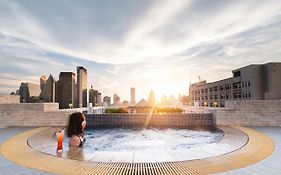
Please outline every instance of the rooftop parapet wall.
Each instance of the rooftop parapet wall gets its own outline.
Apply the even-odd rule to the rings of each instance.
[[[153,114],[150,118],[148,114],[101,114],[87,117],[87,121],[90,118],[87,125],[108,127],[119,126],[147,126],[172,127],[181,127],[194,125],[201,125],[202,123],[208,125],[216,123],[217,125],[224,126],[234,125],[243,126],[281,126],[281,100],[246,100],[242,101],[233,101],[233,105],[229,101],[229,108],[190,107],[186,107],[185,110],[192,113],[188,114]],[[70,110],[58,110],[58,103],[34,103],[30,104],[27,103],[23,104],[0,104],[0,127],[15,126],[66,126],[68,117],[72,113],[76,111],[76,109]],[[209,120],[201,116],[205,116],[204,111],[207,116],[213,117]]]
[[[209,112],[213,113],[214,119],[217,125],[222,126],[236,125],[239,126],[281,126],[281,100],[242,100],[240,101],[226,101],[226,108],[220,108],[198,107],[199,108],[193,107],[188,107],[187,110],[192,111]]]
[[[40,111],[45,111],[43,112],[52,111],[58,111],[59,109],[59,104],[57,103],[21,103],[17,104],[0,104],[0,111],[8,110],[15,111],[29,111],[29,110],[37,112]]]
[[[20,103],[20,96],[18,95],[0,95],[0,104],[13,104]]]
[[[21,126],[34,126],[32,127],[41,126],[66,126],[69,114],[70,114],[75,111],[69,111],[59,110],[58,105],[58,103],[23,103],[21,104],[0,104],[0,127]]]

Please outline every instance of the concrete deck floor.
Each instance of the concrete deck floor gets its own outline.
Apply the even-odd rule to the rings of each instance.
[[[0,174],[3,175],[44,175],[50,175],[52,174],[48,173],[45,172],[32,169],[16,164],[5,159],[0,152]],[[31,129],[32,128],[0,128],[0,146],[8,139],[18,134]]]
[[[244,174],[256,174],[260,175],[267,174],[281,174],[281,169],[280,165],[281,157],[281,127],[256,127],[252,128],[255,129],[266,134],[272,138],[275,144],[275,149],[272,155],[270,156],[266,159],[257,163],[244,168],[231,171],[224,173],[220,173],[221,175],[228,174],[234,175],[237,174],[237,175]],[[24,167],[6,160],[1,154],[0,157],[0,173],[1,175],[20,174],[31,174],[46,175],[51,173],[47,173],[40,171]],[[0,131],[0,145],[5,142],[5,140],[20,133],[28,130],[32,128],[1,128]]]
[[[219,173],[218,175],[280,175],[281,173],[281,168],[280,164],[281,160],[281,127],[253,127],[251,128],[266,134],[272,138],[275,144],[275,149],[272,155],[265,159],[255,164],[239,169],[236,170],[223,173]]]

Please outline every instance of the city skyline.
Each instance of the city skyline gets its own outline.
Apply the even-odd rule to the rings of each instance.
[[[189,82],[196,82],[199,76],[210,82],[229,77],[231,76],[231,70],[253,63],[280,62],[281,28],[281,4],[277,1],[214,1],[210,2],[194,1],[179,1],[175,2],[169,1],[121,1],[117,4],[113,3],[92,1],[86,1],[82,4],[74,1],[43,2],[29,1],[4,1],[0,2],[0,89],[0,94],[9,93],[16,90],[22,82],[39,83],[39,76],[52,74],[57,81],[61,71],[72,71],[74,67],[80,65],[86,67],[88,71],[88,90],[92,85],[106,95],[111,96],[116,93],[123,99],[130,100],[130,87],[136,87],[136,99],[137,103],[141,98],[147,98],[152,88],[158,98],[164,94],[169,95],[188,94]],[[162,15],[159,11],[166,11]]]

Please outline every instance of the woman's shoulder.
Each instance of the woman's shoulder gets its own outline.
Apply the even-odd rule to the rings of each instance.
[[[69,139],[69,145],[71,146],[75,146],[76,147],[80,145],[80,139],[78,135],[72,135]]]
[[[70,138],[75,138],[73,139],[78,138],[79,140],[79,135],[75,134],[73,134],[73,136],[72,134]]]

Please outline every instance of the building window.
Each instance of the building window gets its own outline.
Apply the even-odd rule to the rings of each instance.
[[[233,75],[235,77],[240,77],[241,75],[241,71],[236,71],[238,72],[234,72]]]
[[[248,94],[249,98],[251,98],[251,94],[250,93]]]
[[[230,95],[228,94],[226,94],[226,99],[230,99]]]
[[[233,93],[233,97],[234,99],[238,99],[241,98],[241,92],[235,92],[237,93]]]
[[[231,84],[227,84],[229,85],[226,85],[226,90],[232,89],[231,88]]]
[[[248,81],[248,87],[250,87],[250,81]]]
[[[233,83],[233,89],[241,88],[241,82],[235,82],[237,83]]]

